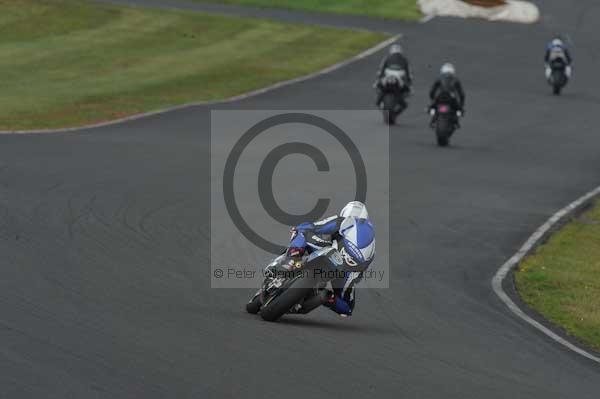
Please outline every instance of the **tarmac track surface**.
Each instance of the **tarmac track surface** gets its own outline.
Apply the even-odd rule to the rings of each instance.
[[[404,46],[413,61],[417,81],[411,106],[391,135],[392,228],[393,271],[390,290],[360,290],[355,316],[345,321],[322,309],[307,317],[290,317],[277,324],[267,324],[242,311],[250,290],[209,289],[209,185],[209,158],[208,107],[197,107],[74,134],[0,136],[0,250],[3,255],[0,276],[0,396],[57,398],[252,397],[258,398],[353,397],[446,398],[597,398],[600,391],[600,368],[557,345],[510,314],[489,287],[494,272],[549,215],[600,182],[599,90],[597,75],[600,40],[594,25],[600,16],[600,6],[590,0],[567,3],[557,0],[540,2],[544,21],[531,26],[439,19],[423,24],[381,22],[381,29],[405,34]],[[370,84],[381,53],[328,75],[220,108],[371,108]],[[436,149],[423,112],[427,87],[440,64],[447,59],[455,60],[468,94],[468,114],[450,149]],[[542,45],[553,32],[568,32],[575,44],[576,76],[561,98],[552,97],[542,75]],[[358,26],[360,18],[314,16],[314,21]],[[364,27],[377,28],[376,20],[364,19]],[[287,13],[307,22],[311,15]]]

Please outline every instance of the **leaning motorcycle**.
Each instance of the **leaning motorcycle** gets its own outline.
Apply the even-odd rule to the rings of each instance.
[[[449,141],[454,132],[459,126],[458,119],[462,114],[452,106],[450,101],[440,101],[435,106],[430,109],[430,115],[433,117],[431,125],[435,132],[438,146],[445,147],[449,145]]]
[[[550,63],[549,67],[550,69],[550,73],[548,78],[548,82],[552,87],[554,95],[560,95],[562,90],[568,82],[567,70],[567,66],[563,59],[556,59]]]
[[[401,70],[386,68],[384,72],[384,76],[381,78],[380,87],[383,93],[381,105],[384,123],[391,125],[395,124],[397,116],[407,108],[406,97],[407,86],[406,77],[406,72]]]
[[[337,249],[331,247],[327,247],[301,257],[290,257],[285,253],[276,258],[265,270],[265,277],[260,289],[246,305],[246,310],[252,314],[260,313],[261,317],[267,321],[276,321],[287,313],[307,313],[317,308],[323,303],[322,299],[328,282],[351,272]]]

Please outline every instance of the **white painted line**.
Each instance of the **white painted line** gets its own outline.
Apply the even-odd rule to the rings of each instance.
[[[514,314],[546,335],[555,341],[571,350],[588,359],[600,364],[600,358],[571,343],[558,335],[529,316],[516,304],[514,303],[502,288],[502,283],[509,273],[517,266],[519,262],[533,250],[539,241],[546,237],[550,230],[565,218],[570,216],[593,198],[600,196],[600,187],[598,187],[578,199],[556,213],[530,237],[516,254],[503,264],[492,279],[492,286],[494,291],[498,296]]]
[[[56,129],[25,130],[5,131],[0,130],[0,134],[31,134],[54,133],[67,133],[109,126],[131,121],[147,117],[198,106],[202,106],[224,104],[242,100],[259,95],[287,86],[306,81],[335,71],[355,62],[370,56],[391,44],[403,36],[399,34],[385,40],[353,57],[310,74],[277,83],[252,91],[222,100],[192,103],[175,106],[164,109],[136,114],[126,117],[104,122],[76,127]]]

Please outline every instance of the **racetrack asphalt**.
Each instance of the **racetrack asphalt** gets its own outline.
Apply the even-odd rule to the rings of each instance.
[[[242,310],[252,291],[237,289],[210,289],[208,241],[210,237],[210,179],[209,106],[200,106],[111,126],[74,133],[0,136],[1,273],[0,277],[0,397],[15,398],[226,398],[385,397],[408,398],[597,398],[600,391],[600,367],[553,342],[511,314],[491,290],[490,281],[497,269],[550,214],[600,183],[600,137],[597,130],[599,95],[597,75],[600,38],[595,27],[600,14],[600,5],[591,0],[573,2],[539,1],[543,20],[532,26],[438,18],[426,24],[382,21],[380,30],[404,33],[403,44],[414,65],[416,82],[411,105],[391,133],[392,272],[389,290],[359,290],[355,316],[343,321],[324,308],[304,317],[289,317],[276,324],[266,323]],[[372,107],[371,82],[383,52],[326,75],[232,104],[220,105],[218,109],[367,109]],[[428,86],[445,60],[454,60],[467,91],[467,115],[449,150],[436,148],[423,111]],[[575,77],[560,98],[553,97],[543,78],[543,44],[556,32],[568,33],[574,43]],[[304,21],[337,24],[346,17],[287,13]],[[373,29],[377,20],[365,19],[365,28]],[[352,17],[347,23],[357,27],[362,19]]]

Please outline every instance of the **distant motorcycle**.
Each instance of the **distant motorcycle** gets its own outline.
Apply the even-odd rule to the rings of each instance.
[[[560,95],[562,90],[568,82],[567,68],[568,66],[564,60],[559,58],[551,61],[549,66],[550,72],[548,79],[548,83],[552,86],[554,95]]]
[[[438,146],[444,147],[449,145],[449,141],[454,132],[459,126],[459,118],[463,114],[458,110],[457,110],[452,106],[450,101],[438,101],[436,105],[429,110],[432,120],[430,126],[435,130]]]
[[[383,92],[382,103],[382,111],[384,122],[389,125],[395,124],[397,116],[406,109],[407,105],[406,100],[408,90],[406,72],[401,70],[386,68],[384,72],[384,76],[381,78],[380,87]]]
[[[331,247],[327,247],[314,252],[309,255],[305,254],[302,258],[289,256],[285,253],[276,258],[266,269],[263,283],[260,289],[246,305],[247,312],[253,314],[259,313],[265,321],[276,321],[286,313],[307,313],[322,305],[322,295],[325,291],[328,282],[343,275],[347,272],[342,256],[337,250]]]

